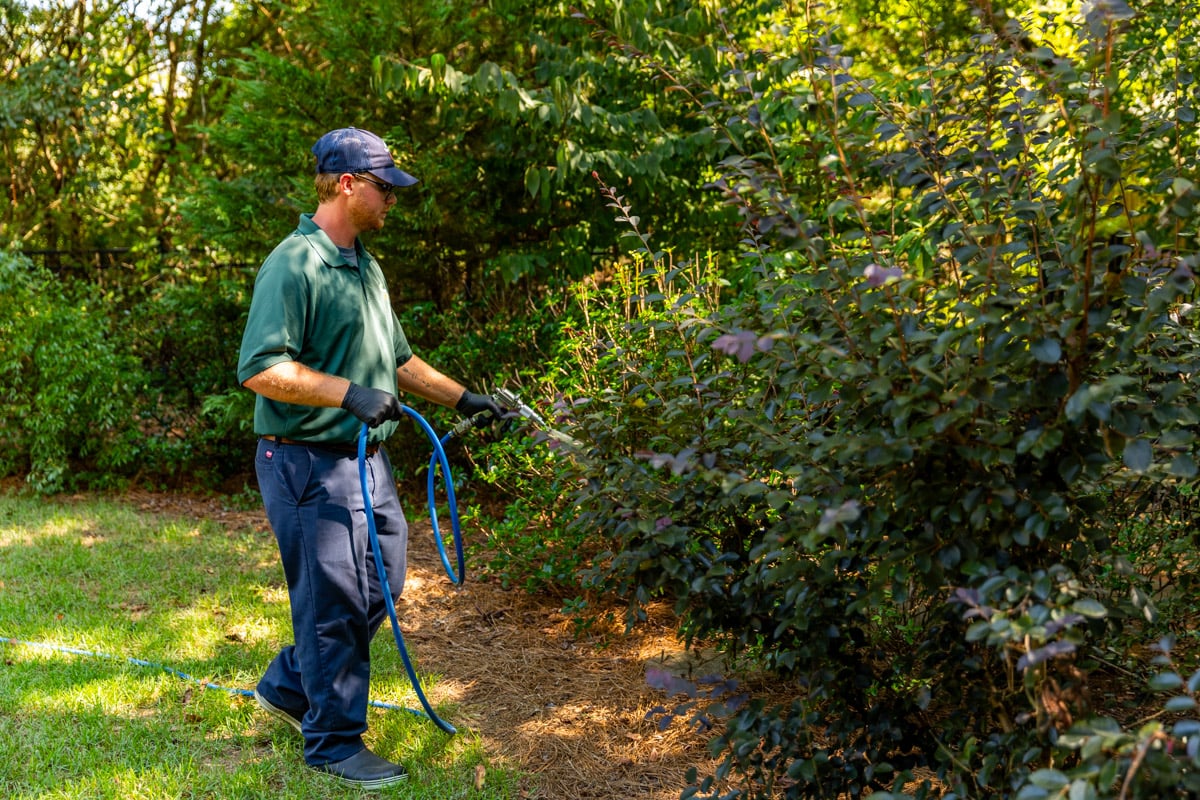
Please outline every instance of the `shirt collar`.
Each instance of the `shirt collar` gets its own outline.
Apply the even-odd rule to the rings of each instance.
[[[326,232],[313,222],[313,213],[302,213],[299,219],[298,232],[307,239],[310,244],[328,266],[357,266],[346,261]],[[354,244],[360,263],[363,263],[368,257],[357,238]]]

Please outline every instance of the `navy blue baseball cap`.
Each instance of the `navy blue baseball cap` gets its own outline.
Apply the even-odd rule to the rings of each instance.
[[[349,127],[331,131],[322,136],[311,149],[317,160],[316,170],[318,174],[329,173],[357,173],[366,172],[395,187],[408,187],[418,182],[416,178],[397,168],[384,140],[370,131]]]

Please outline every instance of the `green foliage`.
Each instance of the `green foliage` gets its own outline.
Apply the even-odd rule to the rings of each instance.
[[[472,542],[473,557],[489,575],[530,590],[570,591],[578,586],[577,573],[598,548],[585,531],[568,531],[570,489],[564,485],[556,463],[567,455],[534,426],[516,418],[486,431],[473,430],[460,438],[450,453],[460,500],[480,502],[469,526],[486,537]],[[410,309],[404,320],[407,333],[417,339],[439,339],[441,344],[424,355],[430,362],[479,391],[508,388],[553,422],[558,399],[554,393],[561,379],[575,380],[587,377],[576,358],[576,342],[591,303],[581,298],[546,302],[532,313],[513,318],[498,311],[477,322],[463,305],[440,314],[426,304]],[[428,461],[428,446],[415,430],[407,436],[402,428],[389,452],[398,471],[406,475],[414,469],[423,475]],[[537,302],[521,284],[489,286],[487,304],[498,309]],[[420,408],[437,430],[445,430],[458,420],[452,411]]]
[[[1196,582],[1200,577],[1191,521],[1195,518],[1195,481],[1162,485],[1149,489],[1135,485],[1135,491],[1110,497],[1114,518],[1127,520],[1116,533],[1112,547],[1117,557],[1112,571],[1105,575],[1104,583],[1113,598],[1131,597],[1146,609],[1147,632],[1176,638],[1182,643],[1195,642],[1196,633],[1192,618],[1195,611],[1191,598],[1195,596]]]
[[[724,95],[721,131],[733,152],[718,183],[744,212],[753,288],[712,311],[648,285],[629,294],[636,311],[612,338],[598,337],[589,374],[603,384],[577,401],[573,434],[589,443],[588,456],[577,461],[579,528],[603,535],[610,549],[590,573],[592,585],[628,597],[631,622],[654,597],[673,600],[690,639],[716,639],[794,682],[800,699],[774,707],[751,706],[733,715],[713,746],[726,760],[718,774],[742,787],[720,797],[829,796],[902,786],[915,766],[933,768],[954,796],[1005,796],[1009,786],[1051,782],[1051,746],[1074,719],[1087,717],[1088,646],[1153,612],[1140,585],[1124,602],[1108,597],[1106,579],[1123,566],[1111,549],[1111,534],[1126,522],[1104,497],[1138,496],[1196,476],[1194,427],[1200,410],[1185,380],[1200,356],[1190,308],[1196,258],[1190,163],[1146,145],[1188,136],[1154,100],[1153,56],[1122,47],[1123,37],[1146,44],[1157,26],[1180,30],[1171,12],[1135,22],[1120,3],[1091,10],[1075,55],[1052,62],[986,30],[918,80],[862,81],[838,52],[837,31],[815,19],[791,18],[791,53],[749,53],[727,77],[753,90]],[[604,190],[640,242],[647,277],[666,271],[622,197]],[[1195,36],[1161,38],[1160,57],[1194,52]],[[719,784],[705,779],[689,794],[716,798]],[[795,188],[823,179],[828,189],[808,194]],[[1135,89],[1117,95],[1118,68]],[[1138,779],[1171,782],[1167,772]]]
[[[1113,719],[1103,717],[1075,724],[1056,742],[1059,749],[1078,757],[1064,759],[1067,769],[1041,769],[1031,774],[1016,796],[1030,800],[1051,797],[1056,791],[1072,797],[1093,798],[1112,796],[1115,787],[1120,783],[1120,796],[1128,798],[1157,798],[1170,794],[1193,795],[1200,791],[1200,723],[1195,717],[1197,690],[1200,686],[1200,672],[1194,672],[1185,679],[1177,670],[1171,658],[1171,640],[1164,640],[1156,646],[1161,653],[1153,661],[1161,670],[1150,679],[1149,688],[1157,695],[1167,697],[1162,703],[1162,720],[1152,719],[1132,730],[1125,730]]]
[[[467,310],[477,326],[499,312],[508,320],[525,312],[520,295],[494,291],[494,285],[521,282],[537,294],[593,271],[596,252],[613,252],[617,233],[591,190],[590,171],[601,168],[626,174],[637,199],[656,202],[662,211],[658,223],[680,246],[701,251],[732,248],[737,228],[715,195],[690,191],[705,180],[718,146],[705,124],[663,96],[654,53],[615,54],[600,38],[595,25],[573,15],[568,4],[493,3],[461,9],[450,3],[378,4],[365,13],[357,6],[323,3],[294,14],[281,10],[278,35],[238,61],[227,117],[206,131],[217,158],[228,164],[187,207],[188,220],[228,251],[264,256],[264,229],[286,235],[298,212],[312,206],[310,145],[325,130],[349,124],[374,129],[387,139],[400,163],[421,181],[401,195],[385,229],[370,237],[399,303],[428,301],[438,312]],[[669,3],[651,3],[620,14],[626,25],[669,33],[672,50],[707,52],[708,14],[679,12]],[[519,304],[496,308],[504,297]]]
[[[592,537],[568,529],[563,520],[570,512],[567,502],[569,494],[561,484],[555,469],[556,454],[546,446],[545,437],[521,435],[514,431],[505,438],[478,448],[472,455],[476,468],[470,477],[480,496],[504,502],[503,510],[479,515],[471,527],[487,537],[472,547],[472,560],[480,562],[483,573],[499,578],[505,585],[519,586],[528,591],[567,591],[578,587],[577,573],[595,556],[596,545]]]
[[[148,251],[170,246],[168,219],[181,207],[202,241],[255,262],[313,205],[308,147],[326,129],[353,123],[385,134],[403,165],[421,179],[368,245],[383,258],[405,326],[423,356],[478,389],[510,385],[586,444],[579,450],[525,437],[466,437],[459,480],[500,511],[478,516],[489,570],[511,584],[561,590],[584,564],[588,589],[625,595],[633,625],[646,604],[664,597],[680,611],[685,639],[715,642],[776,676],[795,699],[741,706],[715,694],[680,711],[723,723],[712,745],[725,763],[684,792],[693,797],[899,796],[915,775],[937,775],[913,796],[1118,797],[1188,790],[1195,778],[1194,684],[1164,661],[1165,720],[1128,730],[1087,703],[1103,652],[1170,632],[1189,645],[1197,561],[1190,555],[1197,407],[1191,380],[1200,356],[1193,306],[1197,257],[1195,83],[1189,67],[1200,55],[1195,4],[1049,3],[893,2],[822,6],[753,2],[718,11],[711,4],[494,2],[464,10],[447,3],[234,6],[217,39],[224,54],[238,31],[261,34],[240,58],[196,62],[224,115],[207,117],[201,92],[176,138],[135,39],[115,39],[106,19],[3,7],[16,61],[0,114],[14,197],[34,197],[4,219],[7,240],[106,242],[117,217],[147,236],[139,277],[171,270]],[[108,296],[58,285],[20,259],[5,257],[0,331],[4,465],[45,491],[105,474],[217,480],[245,465],[251,394],[233,386],[233,365],[250,276],[191,284],[191,275]],[[32,31],[66,31],[73,25],[110,59],[31,58]],[[416,431],[394,442],[401,473],[424,475],[426,444]],[[157,197],[163,185],[185,186],[193,168],[210,180],[187,198]],[[203,51],[186,31],[172,53]],[[111,68],[123,56],[140,79]]]
[[[29,485],[37,491],[50,492],[74,485],[69,461],[83,456],[102,469],[120,469],[128,464],[131,457],[123,445],[131,430],[129,411],[142,387],[137,362],[124,352],[101,312],[106,300],[98,290],[82,287],[70,294],[47,273],[19,255],[0,252],[0,294],[6,299],[0,311],[0,428],[0,474],[24,474]]]
[[[251,439],[253,395],[235,386],[237,348],[248,303],[240,281],[214,281],[191,284],[163,284],[139,301],[109,293],[83,282],[62,283],[18,254],[0,254],[0,287],[7,301],[0,313],[0,373],[3,377],[0,416],[4,428],[0,473],[24,475],[33,490],[48,493],[79,487],[111,487],[137,476],[158,487],[184,482],[212,486],[247,469],[245,461]]]
[[[124,264],[136,265],[146,253],[165,253],[190,244],[177,225],[177,199],[193,171],[204,167],[204,144],[195,137],[195,127],[220,109],[211,85],[227,51],[240,45],[223,7],[212,3],[106,2],[82,5],[59,2],[35,3],[8,0],[0,5],[0,62],[6,66],[0,78],[0,149],[4,154],[2,177],[8,201],[0,209],[0,244],[6,247],[19,240],[28,250],[51,250],[47,258],[55,266],[79,268],[107,263],[89,258],[85,250],[121,251]]]
[[[146,382],[136,409],[139,427],[145,436],[135,448],[143,470],[169,486],[185,480],[213,487],[229,476],[246,471],[252,446],[253,394],[237,385],[236,370],[239,345],[249,303],[249,284],[237,275],[224,278],[164,284],[151,290],[122,315],[124,340],[141,363]]]

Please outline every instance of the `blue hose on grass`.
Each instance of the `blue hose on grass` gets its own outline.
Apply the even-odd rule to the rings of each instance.
[[[453,431],[440,439],[426,420],[410,407],[402,406],[403,410],[418,423],[432,442],[434,450],[428,482],[428,505],[437,548],[447,574],[455,585],[461,585],[465,575],[465,563],[460,521],[444,445],[454,435]],[[358,463],[370,544],[397,647],[411,683],[424,711],[379,701],[369,701],[370,706],[390,710],[403,710],[415,715],[427,718],[443,731],[452,735],[458,733],[454,727],[440,718],[432,708],[423,692],[403,639],[381,555],[367,481],[366,454],[368,427],[365,423],[361,429],[358,442]],[[456,552],[457,572],[452,568],[438,525],[435,500],[435,468],[440,464],[444,478],[452,525],[452,534]],[[123,659],[130,664],[162,671],[200,686],[246,697],[254,696],[251,690],[227,687],[195,677],[169,666],[133,657]],[[0,644],[16,645],[88,657],[117,661],[122,659],[110,654],[72,647],[0,636]]]
[[[124,658],[106,653],[62,645],[24,640],[0,636],[0,644],[26,647],[86,657],[115,661],[122,661],[137,666],[158,670],[198,685],[205,689],[212,689],[235,695],[246,697],[253,697],[253,691],[234,687],[228,687],[209,681],[195,677],[173,667],[133,657]],[[368,703],[373,707],[390,710],[402,710],[421,717],[427,717],[422,711],[394,704],[373,700]]]

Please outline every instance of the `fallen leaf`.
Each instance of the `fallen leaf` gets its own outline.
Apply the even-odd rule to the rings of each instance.
[[[474,787],[476,791],[480,791],[483,789],[486,775],[486,768],[481,764],[477,764],[475,770]]]

